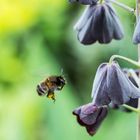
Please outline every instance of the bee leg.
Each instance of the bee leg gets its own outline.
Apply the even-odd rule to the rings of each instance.
[[[54,92],[48,92],[47,97],[48,98],[52,99],[55,103],[55,97]]]
[[[58,86],[57,90],[61,90],[63,88],[59,87]]]
[[[54,98],[52,98],[52,99],[55,104],[56,99]]]
[[[62,86],[57,88],[57,90],[63,90],[61,89],[65,86],[63,84]]]

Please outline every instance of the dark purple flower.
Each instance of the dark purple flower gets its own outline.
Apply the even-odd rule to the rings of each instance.
[[[70,3],[77,2],[81,4],[88,5],[92,5],[97,4],[98,0],[69,0]]]
[[[95,104],[98,106],[107,105],[111,102],[114,104],[120,105],[125,103],[129,101],[131,97],[132,98],[139,98],[140,96],[140,91],[128,78],[122,71],[118,64],[114,62],[110,63],[104,63],[100,65],[98,69],[94,80],[92,92],[93,102]]]
[[[135,44],[139,44],[140,42],[140,18],[139,18],[138,22],[135,28],[133,36],[133,43]]]
[[[124,73],[135,86],[138,87],[138,85],[136,81],[135,80],[134,76],[136,76],[138,79],[138,75],[140,71],[138,70],[128,69],[124,68],[126,69],[122,69],[122,70]],[[138,98],[134,99],[132,98],[131,97],[129,101],[124,104],[126,104],[132,107],[137,108],[138,106]],[[131,110],[126,108],[122,106],[121,106],[111,103],[109,106],[114,109],[120,109],[126,112],[133,112]]]
[[[86,127],[87,132],[92,136],[94,135],[102,122],[106,116],[107,114],[107,108],[106,106],[100,107],[95,106],[93,103],[89,103],[89,104],[84,105],[78,108],[73,111],[73,114],[77,116],[77,120],[80,125]]]
[[[116,14],[116,13],[110,3],[105,3],[101,4],[91,5],[87,7],[79,21],[76,23],[75,27],[74,27],[77,32],[77,35],[78,39],[81,43],[86,45],[94,43],[97,41],[100,43],[109,43],[113,39],[119,40],[123,38],[123,30],[119,20]]]

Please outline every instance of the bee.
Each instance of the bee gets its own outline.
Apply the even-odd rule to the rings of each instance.
[[[46,97],[51,99],[54,100],[54,103],[56,99],[55,98],[55,93],[53,93],[57,90],[59,91],[63,89],[63,88],[66,83],[66,81],[63,76],[49,76],[49,77],[44,80],[44,81],[37,85],[37,92],[39,96],[43,96],[46,95]]]

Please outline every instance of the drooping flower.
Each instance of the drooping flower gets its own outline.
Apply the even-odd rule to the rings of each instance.
[[[70,3],[77,2],[81,4],[88,5],[92,5],[97,4],[98,0],[69,0]]]
[[[132,98],[140,98],[140,91],[128,78],[122,71],[118,64],[114,62],[110,63],[104,63],[100,65],[98,69],[94,80],[92,92],[93,103],[98,106],[107,105],[111,102],[114,104],[120,105],[125,103],[129,101],[131,97]]]
[[[133,43],[135,44],[139,44],[140,42],[140,16],[138,22],[136,25],[133,36]]]
[[[86,127],[87,132],[92,136],[94,135],[102,122],[107,115],[107,108],[106,106],[100,107],[98,107],[92,103],[90,103],[85,105],[84,105],[78,108],[73,111],[73,114],[77,116],[77,120],[80,125]]]
[[[138,85],[135,79],[136,77],[137,79],[140,71],[138,70],[128,69],[124,68],[126,69],[122,69],[123,72],[135,86],[138,87]],[[125,108],[127,107],[117,105],[112,103],[108,105],[110,106],[110,107],[114,109],[121,109],[123,111],[128,112],[132,112],[132,110]],[[138,106],[138,98],[134,99],[132,98],[131,97],[129,101],[124,104],[126,104],[132,107],[137,108]]]
[[[76,24],[74,28],[77,32],[77,35],[78,39],[81,43],[86,45],[94,43],[97,41],[100,43],[109,43],[113,39],[119,40],[123,38],[123,30],[118,17],[117,17],[116,13],[113,8],[111,4],[107,2],[107,3],[93,5],[87,6],[82,16]]]

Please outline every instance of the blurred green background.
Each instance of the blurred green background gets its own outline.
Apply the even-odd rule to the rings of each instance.
[[[125,37],[120,41],[112,41],[112,43],[107,45],[101,45],[97,43],[90,46],[83,46],[78,42],[75,31],[73,31],[73,26],[80,16],[85,7],[77,4],[71,4],[66,0],[0,0],[0,140],[89,140],[93,139],[98,140],[125,140],[123,139],[132,140],[136,138],[136,113],[126,113],[119,111],[110,110],[107,117],[94,137],[90,137],[86,132],[85,128],[78,125],[75,118],[72,114],[72,110],[80,105],[85,104],[91,101],[90,95],[92,88],[92,84],[96,70],[100,63],[108,61],[112,54],[119,54],[137,60],[137,47],[132,45],[132,36],[135,24],[135,17],[123,9],[114,6],[123,25],[125,33]],[[36,92],[36,85],[45,78],[50,75],[61,75],[61,69],[63,69],[65,76],[67,80],[67,84],[62,91],[56,94],[57,98],[55,104],[50,100],[44,97],[39,97]],[[127,1],[121,0],[122,2],[134,7],[135,3],[130,0]],[[122,67],[133,67],[124,61],[123,61],[119,61]]]

